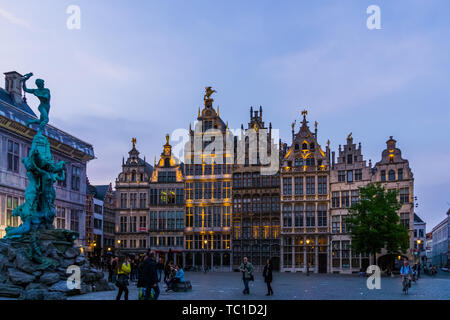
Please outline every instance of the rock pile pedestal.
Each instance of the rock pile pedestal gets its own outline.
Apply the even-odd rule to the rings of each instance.
[[[35,262],[30,255],[30,249],[29,238],[25,237],[17,240],[13,239],[0,239],[0,296],[28,300],[64,300],[70,295],[83,294],[96,291],[114,290],[114,286],[106,280],[102,271],[91,267],[86,258],[74,244],[75,237],[73,232],[66,230],[45,230],[40,235],[39,244],[44,260],[49,263],[44,265]],[[80,267],[81,283],[79,290],[68,284],[67,280],[73,273],[68,271],[68,266],[76,266]]]

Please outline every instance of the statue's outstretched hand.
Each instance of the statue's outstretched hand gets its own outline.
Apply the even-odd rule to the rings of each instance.
[[[24,81],[28,80],[32,75],[33,77],[33,73],[29,73],[25,75],[22,77],[23,82]]]

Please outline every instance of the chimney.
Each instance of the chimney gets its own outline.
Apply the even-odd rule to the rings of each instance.
[[[12,72],[8,72],[4,73],[5,77],[5,89],[10,95],[14,103],[19,104],[23,101],[22,92],[22,80],[21,82],[22,75],[15,71],[10,71]]]

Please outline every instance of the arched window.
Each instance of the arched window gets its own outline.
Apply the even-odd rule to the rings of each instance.
[[[388,180],[391,181],[395,180],[395,171],[393,170],[389,170],[388,175]]]
[[[315,150],[315,145],[312,141],[310,144],[310,150]]]
[[[168,158],[167,157],[164,161],[164,166],[166,167],[170,167],[170,159]]]
[[[299,145],[297,144],[295,144],[295,150],[299,150]]]
[[[308,148],[307,143],[306,142],[302,144],[302,150],[307,150]]]
[[[131,178],[131,182],[135,182],[136,180],[136,171],[132,171]]]

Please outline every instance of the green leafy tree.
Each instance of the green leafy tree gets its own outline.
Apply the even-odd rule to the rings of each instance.
[[[409,233],[405,226],[401,225],[398,213],[401,205],[397,199],[398,191],[394,190],[385,190],[380,183],[374,184],[371,183],[359,189],[360,197],[360,201],[354,204],[349,211],[350,214],[346,221],[348,229],[352,238],[352,250],[359,253],[371,253],[374,257],[374,261],[376,261],[376,253],[380,253],[384,247],[390,253],[405,252],[409,246]]]

